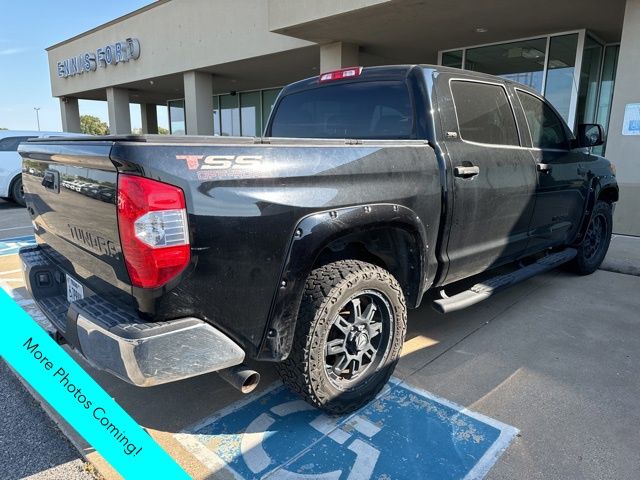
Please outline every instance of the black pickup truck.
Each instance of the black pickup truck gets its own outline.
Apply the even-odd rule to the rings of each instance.
[[[252,390],[260,376],[244,360],[276,362],[284,382],[312,404],[331,412],[346,412],[362,406],[383,387],[400,356],[406,328],[407,308],[417,308],[424,297],[442,314],[474,304],[509,285],[562,264],[583,275],[595,271],[607,252],[612,229],[612,209],[619,196],[613,166],[604,158],[591,154],[589,148],[603,142],[599,125],[579,125],[577,139],[552,106],[529,87],[488,75],[441,67],[416,65],[343,69],[291,84],[280,93],[262,138],[122,136],[33,140],[22,145],[26,199],[39,245],[21,250],[28,289],[58,331],[57,338],[72,345],[92,364],[134,384],[146,387],[215,371],[244,391]],[[474,285],[459,281],[501,266]]]

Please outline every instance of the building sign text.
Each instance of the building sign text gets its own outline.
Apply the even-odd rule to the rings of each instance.
[[[107,66],[138,59],[140,55],[140,44],[137,38],[129,38],[119,42],[99,48],[94,52],[88,52],[57,62],[57,74],[59,78],[64,78],[94,71],[99,67],[106,68]]]

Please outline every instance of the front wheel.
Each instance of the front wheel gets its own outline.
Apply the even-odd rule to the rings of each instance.
[[[278,366],[278,371],[285,385],[302,396],[309,403],[330,413],[342,414],[356,410],[374,398],[387,382],[399,358],[406,331],[406,305],[401,287],[391,274],[378,266],[354,260],[344,260],[328,264],[312,271],[306,282],[305,289],[299,311],[292,350],[288,358]]]
[[[590,274],[594,272],[598,269],[605,257],[609,247],[612,231],[612,204],[602,201],[597,201],[592,214],[589,226],[581,243],[577,248],[577,255],[568,265],[569,269],[579,274],[584,275]]]

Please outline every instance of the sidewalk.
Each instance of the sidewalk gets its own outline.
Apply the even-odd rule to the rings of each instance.
[[[609,251],[601,267],[602,270],[638,276],[640,276],[640,237],[619,235],[614,235],[612,239]]]

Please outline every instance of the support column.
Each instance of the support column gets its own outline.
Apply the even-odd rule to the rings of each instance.
[[[640,235],[640,171],[640,162],[638,162],[638,153],[640,149],[640,135],[623,135],[625,109],[628,104],[640,104],[640,67],[640,0],[627,0],[624,19],[610,120],[606,152],[606,157],[616,165],[617,171],[617,177],[620,187],[620,201],[616,206],[614,222],[614,233]],[[638,115],[639,107],[635,107],[635,115]]]
[[[61,111],[62,127],[64,132],[81,133],[78,100],[79,99],[71,97],[59,97]]]
[[[321,73],[347,67],[356,66],[359,64],[358,45],[342,42],[336,42],[320,46],[320,71]]]
[[[158,134],[157,110],[157,106],[154,104],[140,104],[141,112],[141,125],[143,134]]]
[[[111,134],[131,134],[131,125],[129,105],[129,95],[128,90],[120,88],[110,87],[106,89],[107,95],[108,112],[109,120],[109,129]]]
[[[184,72],[185,113],[186,131],[187,135],[213,135],[213,86],[212,75],[208,73],[196,71]]]

